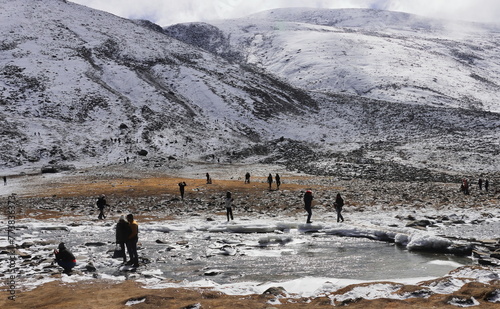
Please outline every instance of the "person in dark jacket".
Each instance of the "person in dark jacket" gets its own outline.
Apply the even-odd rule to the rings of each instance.
[[[117,221],[116,232],[116,244],[120,245],[121,254],[123,258],[123,261],[124,265],[127,261],[127,260],[125,252],[125,245],[128,240],[129,236],[131,233],[131,228],[129,223],[125,220],[124,216],[121,216],[118,222]]]
[[[232,202],[234,201],[234,197],[233,199],[232,196],[231,192],[228,191],[226,194],[225,203],[227,219],[227,221],[234,220],[232,209]]]
[[[181,195],[181,199],[184,200],[185,186],[187,186],[186,182],[181,182],[177,185],[179,185],[180,195]]]
[[[314,198],[312,192],[313,191],[307,190],[305,193],[303,198],[304,200],[305,209],[308,214],[308,215],[306,223],[312,223],[312,221],[310,221],[312,214],[312,201]]]
[[[281,182],[279,174],[276,174],[275,177],[276,184],[277,188],[278,191],[281,184]]]
[[[130,260],[127,264],[128,265],[134,265],[132,266],[137,267],[139,266],[138,261],[137,245],[138,239],[138,225],[134,218],[132,214],[128,214],[126,218],[129,224],[131,231],[131,232],[128,237],[128,239],[126,243],[127,250],[129,254]]]
[[[251,176],[249,172],[248,171],[245,175],[245,183],[250,183],[250,178]]]
[[[344,201],[341,196],[339,192],[336,197],[336,199],[334,203],[334,206],[337,213],[337,222],[344,221],[344,219],[341,213],[344,205]]]
[[[270,173],[267,179],[267,181],[269,185],[269,190],[271,190],[273,181],[273,178],[271,174]]]
[[[55,257],[57,264],[63,268],[65,273],[70,273],[75,266],[76,266],[76,259],[74,255],[66,248],[64,243],[61,242],[58,247],[59,248],[54,250]]]
[[[98,199],[96,203],[97,206],[100,212],[99,211],[98,219],[100,219],[101,220],[106,218],[105,213],[104,215],[104,210],[107,205],[108,207],[106,199],[104,194],[102,194]]]

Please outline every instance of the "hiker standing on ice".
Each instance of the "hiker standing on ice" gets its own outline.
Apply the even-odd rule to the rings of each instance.
[[[207,183],[206,181],[207,184],[211,184],[212,182],[211,178],[208,172],[206,174],[206,179]]]
[[[104,213],[105,206],[109,206],[106,201],[105,196],[103,193],[98,199],[96,203],[97,206],[100,212],[97,218],[101,220],[106,218],[105,214]]]
[[[344,221],[344,219],[341,213],[342,209],[344,205],[344,201],[341,196],[339,192],[336,197],[336,199],[334,203],[334,206],[337,213],[337,222]]]
[[[250,174],[248,171],[245,175],[245,183],[250,183]]]
[[[74,255],[65,247],[65,244],[61,242],[58,246],[58,247],[59,248],[54,250],[55,257],[57,264],[63,268],[65,273],[69,273],[76,265],[76,259]]]
[[[178,184],[179,186],[181,198],[183,201],[184,199],[185,186],[186,186],[188,185],[184,182],[181,182]]]
[[[123,261],[124,265],[127,261],[127,260],[125,252],[125,245],[128,240],[128,238],[131,233],[131,228],[129,224],[125,219],[123,215],[119,218],[119,220],[116,227],[116,242],[120,247],[121,254],[123,258]]]
[[[128,239],[126,243],[127,250],[129,254],[130,261],[125,264],[127,265],[131,265],[135,267],[139,267],[138,260],[137,246],[138,238],[138,225],[134,218],[132,214],[128,214],[126,218],[129,224],[131,232],[130,233],[128,237]]]
[[[306,223],[312,223],[312,221],[310,221],[312,214],[312,201],[314,198],[311,190],[307,190],[304,195],[303,200],[304,198],[305,209],[308,214],[308,215]]]
[[[276,174],[275,178],[277,189],[278,191],[281,184],[280,178],[279,174]]]
[[[227,221],[234,220],[233,216],[232,207],[232,203],[234,200],[232,197],[231,191],[230,193],[229,190],[226,194],[225,203],[227,219]]]
[[[4,176],[3,175],[4,185],[7,185],[7,178],[8,177]]]
[[[270,173],[267,179],[267,181],[269,185],[269,190],[271,190],[272,182],[273,184],[273,178],[271,174]]]

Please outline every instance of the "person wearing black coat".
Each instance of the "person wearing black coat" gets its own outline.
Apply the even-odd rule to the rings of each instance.
[[[306,223],[313,223],[310,221],[312,214],[312,201],[314,198],[312,194],[312,191],[308,190],[307,190],[304,195],[303,200],[304,198],[304,207],[308,215]]]
[[[185,186],[187,186],[186,182],[181,182],[178,184],[179,188],[182,201],[183,199],[184,201]]]
[[[99,211],[98,219],[100,219],[101,220],[106,218],[105,213],[104,215],[104,210],[105,206],[109,206],[107,204],[106,198],[105,200],[105,196],[104,194],[100,196],[97,201],[96,204],[100,212]]]
[[[63,268],[65,273],[67,273],[71,272],[72,268],[76,266],[76,259],[74,255],[66,248],[64,243],[60,243],[58,247],[58,249],[54,250],[55,257],[57,264]]]
[[[131,232],[130,224],[125,220],[124,216],[121,216],[116,226],[116,242],[120,247],[121,255],[123,258],[123,263],[127,263],[127,260],[125,252],[125,245],[128,240],[129,236]]]
[[[338,193],[335,200],[334,205],[335,208],[337,213],[337,222],[344,221],[344,219],[341,213],[342,209],[344,205],[344,201],[341,196],[340,193]]]

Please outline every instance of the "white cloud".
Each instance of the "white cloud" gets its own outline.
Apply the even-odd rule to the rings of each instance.
[[[383,4],[380,9],[405,12],[437,18],[453,19],[470,21],[494,23],[499,23],[498,16],[500,16],[500,1],[496,0],[455,0],[451,1],[439,0],[419,0],[415,1],[405,0],[384,0],[386,1],[378,1]]]
[[[497,22],[500,15],[500,1],[494,0],[455,0],[451,1],[441,0],[167,0],[72,0],[73,2],[101,10],[107,11],[126,18],[148,19],[162,26],[166,26],[177,23],[241,17],[261,11],[283,7],[347,8],[373,8],[406,12],[431,17],[486,22]]]

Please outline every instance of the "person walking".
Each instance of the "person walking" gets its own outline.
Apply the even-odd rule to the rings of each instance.
[[[122,215],[119,219],[116,226],[116,244],[120,246],[120,254],[123,258],[123,263],[124,265],[127,261],[125,250],[125,246],[132,231],[129,223],[126,221],[124,216]]]
[[[341,213],[344,205],[344,201],[339,192],[336,197],[336,199],[334,203],[334,206],[337,213],[337,222],[343,222],[344,220],[344,219]]]
[[[5,176],[3,176],[4,185],[7,185],[7,177]]]
[[[251,177],[249,172],[248,171],[245,175],[245,183],[250,183],[250,177]]]
[[[64,273],[70,273],[72,270],[76,265],[76,259],[74,255],[68,250],[63,242],[62,242],[58,245],[58,249],[54,250],[55,257],[56,263],[64,269]]]
[[[208,172],[206,174],[206,182],[207,184],[211,184],[212,182],[211,178]]]
[[[127,250],[129,254],[130,261],[125,264],[127,265],[132,265],[133,267],[137,267],[139,266],[138,261],[137,244],[138,240],[138,225],[134,218],[132,214],[128,214],[126,218],[129,224],[130,230],[131,231],[128,237],[126,244]]]
[[[227,219],[227,221],[234,220],[233,216],[232,207],[232,203],[234,200],[232,197],[231,191],[230,193],[229,190],[226,194],[225,203]]]
[[[277,188],[278,191],[281,184],[281,182],[279,174],[276,174],[275,179],[276,184]]]
[[[101,220],[106,218],[105,213],[104,215],[104,210],[106,206],[109,206],[106,201],[105,196],[103,193],[98,199],[96,203],[97,207],[98,207],[99,211],[98,219]]]
[[[307,190],[304,195],[303,199],[304,201],[304,205],[305,209],[308,214],[307,220],[306,223],[312,223],[312,221],[310,221],[312,214],[312,201],[314,198],[314,197],[311,190]]]
[[[273,178],[271,174],[270,173],[267,179],[267,181],[269,185],[269,190],[271,190],[272,185],[273,181]]]
[[[184,182],[181,182],[177,185],[179,185],[180,195],[181,195],[181,199],[184,200],[185,186],[186,186],[188,185]]]
[[[486,191],[488,191],[489,187],[489,181],[486,179],[484,183],[485,192]]]
[[[479,190],[482,190],[483,180],[481,178],[478,180],[478,184]]]

